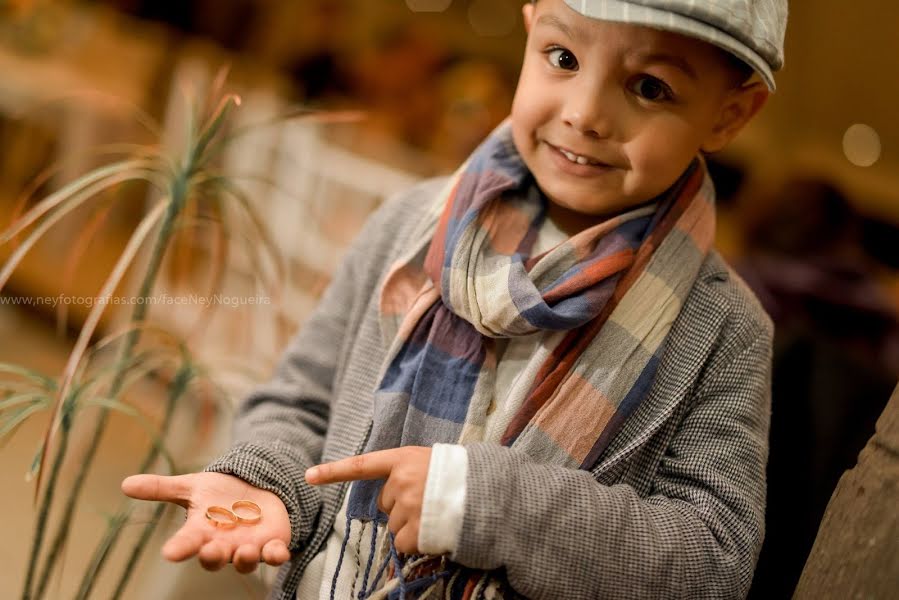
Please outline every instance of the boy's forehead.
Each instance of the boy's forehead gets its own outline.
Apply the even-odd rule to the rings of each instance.
[[[550,10],[560,15],[564,9],[575,15],[570,18],[575,23],[584,18],[606,22],[630,24],[677,34],[681,36],[713,45],[736,57],[760,74],[771,90],[775,88],[773,73],[783,67],[783,47],[788,13],[787,0],[539,0],[536,4],[537,13]]]
[[[677,33],[641,25],[597,20],[583,15],[569,8],[563,0],[540,0],[535,17],[535,26],[557,32],[584,46],[599,44],[607,45],[612,41],[627,57],[646,58],[661,56],[668,58],[680,57],[686,60],[695,59],[700,55],[706,55],[714,51],[709,44]]]

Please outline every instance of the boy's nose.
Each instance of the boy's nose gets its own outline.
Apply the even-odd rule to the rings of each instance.
[[[606,138],[612,136],[611,102],[603,99],[599,93],[595,92],[581,93],[568,98],[564,105],[561,117],[565,124],[583,135],[596,138]]]

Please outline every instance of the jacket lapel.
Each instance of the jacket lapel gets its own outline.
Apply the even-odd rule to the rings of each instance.
[[[610,470],[650,440],[655,432],[669,419],[694,386],[708,357],[717,344],[720,331],[727,315],[726,301],[714,290],[714,281],[726,280],[729,276],[727,268],[717,254],[713,254],[705,261],[697,277],[696,283],[673,326],[655,379],[649,393],[622,427],[591,471],[596,476]]]

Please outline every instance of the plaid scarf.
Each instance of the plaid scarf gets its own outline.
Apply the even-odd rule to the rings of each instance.
[[[490,440],[525,452],[540,462],[589,471],[651,386],[667,336],[714,237],[713,186],[699,157],[669,190],[654,201],[625,212],[581,232],[553,248],[532,257],[531,251],[546,215],[547,202],[514,147],[508,120],[495,130],[455,174],[419,225],[413,247],[392,266],[384,281],[380,301],[382,334],[390,345],[374,400],[373,426],[364,452],[403,446],[482,441],[486,414],[494,392],[496,369],[495,338],[521,336],[543,330],[567,331],[538,371],[529,392],[500,439]],[[346,534],[332,585],[332,598],[354,519],[371,528],[371,550],[358,598],[384,597],[387,590],[373,591],[387,570],[389,598],[414,598],[432,590],[452,599],[479,598],[489,586],[498,599],[516,596],[499,572],[482,572],[453,563],[445,556],[398,556],[390,533],[377,535],[388,519],[375,505],[384,480],[353,482],[348,505]],[[383,555],[375,570],[374,555]]]

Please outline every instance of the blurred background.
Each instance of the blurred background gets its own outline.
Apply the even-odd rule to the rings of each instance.
[[[0,227],[86,171],[109,162],[102,150],[127,144],[178,145],[188,113],[184,100],[207,95],[222,65],[231,66],[225,88],[242,97],[235,127],[249,132],[220,155],[222,171],[243,182],[286,265],[278,320],[271,306],[221,305],[199,336],[191,327],[208,306],[192,305],[151,309],[151,317],[184,338],[200,359],[219,362],[223,386],[232,401],[269,372],[283,341],[306,317],[347,245],[368,215],[384,198],[423,178],[451,172],[509,111],[525,41],[519,0],[0,0]],[[790,598],[833,488],[843,471],[853,466],[899,376],[899,118],[895,118],[899,86],[899,5],[889,0],[840,1],[791,2],[784,71],[765,110],[730,149],[710,159],[719,194],[719,247],[761,299],[777,325],[769,481],[768,531],[751,598]],[[153,200],[147,186],[131,185],[114,188],[98,219],[98,205],[86,204],[52,227],[13,273],[0,298],[0,359],[59,374],[91,307],[74,299],[94,296]],[[115,417],[105,436],[52,597],[69,597],[82,568],[81,558],[97,542],[108,510],[120,500],[118,482],[137,468],[136,458],[150,438],[125,417]],[[34,518],[33,486],[22,478],[48,417],[45,412],[24,424],[1,450],[0,479],[8,491],[0,499],[4,533],[17,542],[0,545],[0,596],[20,591]],[[127,593],[127,598],[262,597],[266,577],[204,573],[197,564],[168,565],[156,560],[159,545],[182,517],[172,512]],[[170,437],[185,470],[200,468],[228,443],[228,411],[199,403],[183,410]],[[197,233],[177,237],[160,276],[156,292],[187,295],[209,268],[208,240]],[[228,292],[235,299],[259,294],[252,261],[237,254],[224,265]],[[297,104],[338,114],[361,110],[366,118],[272,122]],[[148,383],[130,398],[146,416],[159,419],[161,389]],[[99,333],[113,329],[123,316],[111,308],[101,318]],[[73,461],[86,441],[76,425]],[[30,302],[27,298],[71,298],[66,303]],[[13,250],[0,245],[0,262]]]

